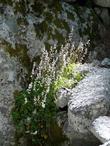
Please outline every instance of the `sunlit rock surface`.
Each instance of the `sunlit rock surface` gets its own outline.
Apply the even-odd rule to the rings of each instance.
[[[103,144],[99,146],[110,146],[110,141],[108,141]]]
[[[93,141],[97,141],[95,137],[91,133],[89,128],[92,122],[96,118],[101,115],[106,115],[109,113],[110,101],[110,75],[109,62],[109,58],[105,58],[103,61],[93,60],[94,61],[90,64],[84,63],[86,64],[81,64],[77,67],[75,68],[74,72],[86,73],[85,79],[84,79],[78,83],[78,84],[75,88],[67,90],[65,88],[60,90],[57,95],[58,96],[57,103],[58,107],[64,107],[68,104],[68,120],[66,116],[65,121],[66,122],[61,122],[59,123],[63,123],[63,127],[64,131],[69,138],[71,142],[78,138],[88,140],[88,137],[93,143]]]
[[[68,102],[73,92],[73,90],[71,89],[66,88],[62,88],[58,90],[56,96],[57,96],[56,103],[57,107],[64,108],[66,106],[68,106]],[[101,64],[101,62],[97,60],[94,60],[93,63],[89,64],[87,63],[81,64],[77,64],[77,65],[74,69],[74,74],[80,73],[81,74],[85,74],[86,77],[86,73],[87,74],[96,70],[96,66],[97,66]]]
[[[93,121],[92,126],[91,124],[90,131],[103,143],[108,142],[110,139],[110,117],[105,116],[101,116],[99,117]]]
[[[87,75],[78,85],[74,90],[73,88],[73,93],[71,97],[70,98],[68,106],[68,118],[69,126],[74,129],[74,131],[78,132],[79,133],[85,134],[89,133],[88,129],[92,121],[99,116],[104,115],[106,115],[109,110],[110,102],[110,69],[102,68],[96,68],[93,72]]]

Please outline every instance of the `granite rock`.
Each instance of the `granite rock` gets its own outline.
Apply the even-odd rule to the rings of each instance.
[[[97,118],[92,122],[91,128],[90,126],[90,131],[103,143],[107,142],[107,144],[110,139],[110,117],[106,116],[101,116]]]
[[[75,89],[73,89],[73,93],[70,98],[68,105],[68,122],[70,127],[74,129],[74,131],[78,132],[79,133],[85,134],[89,133],[89,131],[88,129],[91,124],[93,120],[102,115],[106,115],[109,110],[110,102],[110,69],[102,68],[96,68],[93,72],[89,74],[77,85]]]

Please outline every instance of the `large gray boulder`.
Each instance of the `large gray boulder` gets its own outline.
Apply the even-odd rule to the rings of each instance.
[[[88,74],[86,78],[82,80],[74,90],[72,95],[70,98],[68,106],[68,120],[69,126],[73,129],[78,133],[84,134],[88,134],[89,132],[89,130],[88,129],[91,124],[93,120],[102,115],[106,115],[109,110],[110,102],[110,69],[102,68],[96,68],[92,73]]]
[[[91,124],[90,131],[103,143],[108,142],[110,139],[110,117],[105,116],[101,116],[99,117],[93,121],[92,126]]]
[[[94,3],[100,6],[105,7],[110,7],[110,0],[94,0]]]
[[[58,90],[56,96],[57,96],[56,101],[56,103],[57,107],[61,108],[65,108],[63,107],[68,106],[68,102],[71,95],[72,95],[73,91],[74,90],[66,88],[62,88]],[[75,66],[73,73],[74,71],[74,74],[80,73],[81,74],[87,74],[89,71],[89,73],[94,71],[95,69],[94,64],[95,66],[100,65],[100,62],[96,60],[94,60],[93,63],[89,64],[86,63],[82,64],[77,64],[76,67]]]

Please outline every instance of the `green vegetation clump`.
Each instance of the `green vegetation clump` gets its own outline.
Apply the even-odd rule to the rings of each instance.
[[[13,109],[12,114],[15,126],[16,126],[16,146],[20,146],[19,141],[20,138],[24,138],[26,141],[26,145],[28,146],[32,145],[33,146],[48,146],[53,144],[51,143],[55,143],[57,145],[61,144],[62,141],[65,141],[65,137],[66,138],[62,133],[61,129],[58,126],[56,122],[56,106],[54,102],[54,93],[53,86],[51,83],[49,92],[46,94],[46,85],[44,84],[43,83],[42,79],[36,79],[38,80],[33,80],[32,85],[32,89],[31,87],[30,91],[24,90],[26,91],[21,91],[15,98],[15,106]],[[45,96],[46,95],[46,99],[44,98]]]
[[[60,146],[60,144],[66,140],[68,139],[64,136],[64,135],[61,128],[59,127],[57,123],[56,116],[57,110],[55,102],[55,88],[54,90],[55,73],[52,71],[55,69],[53,65],[55,60],[53,58],[53,62],[52,60],[53,54],[51,58],[48,53],[45,49],[42,54],[40,64],[39,62],[39,66],[36,70],[36,65],[33,65],[33,66],[30,83],[27,89],[15,94],[15,105],[12,111],[12,115],[14,123],[16,127],[16,137],[15,135],[16,146],[20,146],[25,144],[24,143],[22,144],[21,145],[20,140],[22,137],[27,146],[31,146],[29,145],[36,146],[48,146],[53,144]]]
[[[51,146],[54,142],[54,146],[61,146],[62,143],[67,140],[66,136],[63,134],[62,129],[58,126],[57,121],[57,117],[56,117],[58,109],[57,108],[55,103],[56,97],[56,93],[60,88],[65,87],[71,88],[75,86],[78,82],[84,78],[84,75],[80,73],[75,73],[74,70],[77,65],[74,63],[70,63],[70,61],[65,65],[62,59],[63,58],[65,54],[62,52],[57,53],[55,48],[53,48],[51,53],[44,49],[41,56],[41,60],[38,67],[37,68],[36,63],[33,64],[33,68],[32,70],[30,83],[27,89],[15,94],[15,106],[13,107],[12,114],[13,120],[16,127],[16,137],[15,135],[16,146],[21,146],[25,145],[26,142],[26,146],[31,146],[29,145],[36,146],[47,146]],[[21,144],[21,139],[22,137],[24,141],[25,142]],[[67,47],[63,47],[62,50],[66,49],[67,52]],[[57,70],[57,66],[62,66],[61,69],[59,67]],[[59,56],[57,55],[60,54]]]
[[[61,88],[74,88],[77,84],[77,83],[83,79],[84,78],[86,74],[78,72],[75,72],[75,68],[79,65],[78,64],[72,63],[68,64],[66,67],[62,67],[62,68],[55,82],[54,83],[55,91],[57,91]]]
[[[53,145],[54,142],[54,146],[60,146],[62,142],[63,142],[67,139],[65,135],[63,134],[62,130],[58,125],[56,119],[57,110],[55,102],[55,97],[56,93],[59,89],[63,87],[67,87],[70,88],[75,87],[79,81],[83,79],[85,75],[80,73],[78,73],[74,74],[74,70],[76,66],[76,64],[69,64],[65,67],[62,67],[61,71],[56,80],[54,80],[48,85],[45,83],[43,77],[41,78],[36,78],[33,76],[31,76],[31,85],[32,86],[27,89],[15,94],[15,105],[12,111],[12,115],[16,129],[16,135],[15,139],[16,143],[16,146],[22,146],[19,142],[20,138],[22,138],[26,140],[26,145],[28,146],[32,145],[33,146],[41,146],[45,145],[46,146]],[[48,88],[50,90],[47,92]],[[46,78],[47,74],[45,74]]]

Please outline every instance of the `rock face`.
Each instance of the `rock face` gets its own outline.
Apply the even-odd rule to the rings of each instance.
[[[110,7],[110,1],[108,0],[94,0],[95,4],[96,4],[103,7]]]
[[[93,126],[91,126],[92,123],[97,118],[102,115],[103,116],[109,114],[110,102],[110,75],[109,62],[109,58],[106,58],[102,61],[95,60],[90,64],[85,64],[77,66],[74,71],[82,73],[87,73],[87,76],[81,81],[79,83],[74,89],[69,89],[68,91],[65,89],[61,89],[57,95],[58,96],[57,101],[57,106],[62,108],[66,106],[68,102],[68,116],[62,122],[59,123],[63,123],[63,128],[65,133],[68,137],[70,139],[70,143],[73,144],[75,139],[79,138],[87,141],[89,137],[91,142],[97,142],[96,138],[101,139],[97,136],[99,131],[95,129],[92,136],[91,131],[91,130],[90,126],[93,130]],[[104,134],[103,131],[105,132],[105,134],[109,136],[110,135],[106,133],[107,130],[102,129],[102,134]],[[102,117],[102,122],[100,118],[100,125],[104,123],[104,121]]]
[[[108,67],[109,69],[110,65],[110,59],[108,58],[106,58],[102,61],[101,66],[104,67]]]
[[[67,38],[69,33],[70,33],[72,28],[73,28],[73,40],[76,45],[77,46],[80,41],[81,41],[85,42],[89,40],[92,35],[94,34],[93,25],[96,27],[96,23],[94,24],[94,20],[96,20],[94,13],[91,8],[84,8],[80,7],[78,11],[71,5],[64,2],[59,2],[57,5],[57,2],[51,6],[51,7],[44,3],[38,3],[34,0],[30,2],[28,6],[24,4],[22,8],[22,4],[20,1],[14,2],[11,4],[2,4],[0,1],[0,41],[2,38],[2,44],[4,40],[6,45],[7,42],[12,48],[16,50],[18,45],[25,45],[26,51],[29,57],[32,59],[37,58],[35,57],[41,53],[41,48],[45,45],[48,50],[50,46],[56,44],[61,45],[65,42],[65,38]],[[24,48],[20,47],[23,53]],[[16,5],[20,5],[18,9]],[[79,13],[81,14],[79,18]]]
[[[103,144],[99,146],[110,146],[110,141],[108,141]]]
[[[19,91],[21,88],[19,82],[17,80],[17,68],[19,68],[18,63],[17,65],[17,60],[14,58],[10,58],[9,54],[5,52],[4,51],[1,47],[0,50],[0,146],[9,146],[9,142],[11,144],[13,144],[14,138],[14,129],[13,127],[10,113],[13,105],[14,97],[14,93],[15,91]]]
[[[13,146],[14,130],[10,114],[13,104],[15,91],[21,90],[22,87],[26,88],[26,83],[22,84],[29,73],[33,61],[39,61],[39,56],[41,52],[41,48],[45,45],[48,50],[51,45],[55,44],[59,46],[63,44],[68,35],[73,27],[72,37],[73,35],[73,43],[77,46],[80,41],[85,42],[93,36],[95,32],[93,28],[97,28],[96,18],[92,9],[84,7],[84,8],[80,7],[77,9],[73,6],[64,2],[62,2],[47,6],[47,4],[42,5],[42,2],[38,3],[33,0],[29,2],[29,6],[25,1],[22,5],[22,1],[8,1],[0,1],[0,146],[9,146],[11,143]],[[102,97],[98,97],[94,99],[93,104],[94,110],[98,108],[99,109],[105,105],[105,107],[101,110],[102,114],[106,113],[108,109],[108,104],[106,99]],[[69,111],[69,121],[74,123],[73,118],[72,110],[73,110],[71,102],[72,100],[69,103],[70,106]],[[63,95],[65,98],[63,102],[58,102],[59,107],[63,107],[68,103],[65,91]],[[105,91],[102,86],[105,85],[102,78],[99,77],[99,84],[95,84],[97,85],[101,84],[101,92],[103,96],[103,91]],[[96,117],[94,113],[97,111],[94,111],[92,119]],[[87,80],[88,85],[92,78]],[[76,118],[76,122],[78,120],[87,123],[84,121]],[[103,100],[99,107],[98,103]],[[86,126],[90,125],[88,121]],[[95,100],[97,105],[97,108],[95,104]],[[80,125],[79,128],[83,126],[78,123]],[[89,91],[91,91],[91,87]],[[89,107],[85,105],[88,108]],[[85,127],[82,128],[85,129]]]
[[[96,68],[92,73],[88,74],[86,78],[82,80],[79,84],[73,91],[73,93],[71,97],[70,98],[68,106],[68,118],[69,126],[74,129],[74,131],[78,132],[79,133],[85,134],[89,133],[88,129],[92,121],[96,118],[102,115],[106,115],[109,110],[110,102],[110,69],[102,68]]]
[[[91,128],[90,126],[90,131],[103,143],[107,142],[107,144],[110,139],[110,117],[105,116],[101,116],[99,117],[93,121]],[[109,143],[110,145],[110,142]]]
[[[108,26],[109,28],[110,22],[110,17],[109,12],[109,8],[99,7],[95,7],[94,9],[96,13],[102,20],[106,28]],[[102,29],[102,28],[101,27],[101,29]],[[107,29],[107,31],[108,31],[108,30]]]
[[[102,17],[103,23],[107,26],[109,26],[110,24],[110,19],[109,10],[107,8],[103,8],[101,13],[100,14],[101,19]]]

